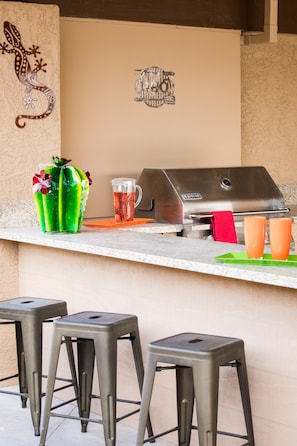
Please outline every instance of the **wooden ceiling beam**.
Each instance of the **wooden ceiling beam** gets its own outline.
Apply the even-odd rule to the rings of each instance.
[[[215,28],[238,29],[246,29],[250,26],[249,19],[254,20],[260,24],[252,25],[254,30],[258,30],[257,26],[261,28],[263,22],[261,14],[254,14],[250,13],[249,3],[262,4],[265,0],[140,0],[56,0],[50,2],[59,6],[61,16],[66,17],[94,18],[126,21],[170,24],[184,26],[207,27]],[[48,4],[49,0],[33,0],[33,2]],[[32,0],[24,0],[22,1],[32,3]]]
[[[88,18],[140,22],[167,24],[187,26],[233,29],[238,29],[248,31],[263,31],[264,17],[264,0],[82,0],[22,0],[23,2],[45,4],[51,3],[59,6],[61,17],[67,17]],[[297,0],[279,0],[278,28],[279,32],[297,34]]]

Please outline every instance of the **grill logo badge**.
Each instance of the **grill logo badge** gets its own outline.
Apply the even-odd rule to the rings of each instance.
[[[203,198],[201,194],[197,192],[195,194],[195,192],[193,193],[189,193],[181,194],[182,197],[184,201],[186,201],[201,200]]]

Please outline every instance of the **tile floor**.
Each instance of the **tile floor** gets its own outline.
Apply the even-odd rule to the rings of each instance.
[[[4,394],[0,394],[0,446],[39,446],[39,437],[34,436],[29,408],[22,409],[19,397]],[[46,446],[55,446],[59,445],[66,446],[104,446],[104,442],[102,426],[96,423],[89,423],[88,430],[85,434],[80,432],[80,423],[73,420],[51,417],[50,420]],[[136,430],[126,426],[121,423],[117,423],[117,446],[134,446],[136,439]],[[155,442],[156,446],[173,446],[172,443],[159,439]],[[76,410],[74,406],[70,405],[64,408],[68,413],[72,413]]]
[[[0,393],[0,446],[39,446],[40,437],[34,436],[30,412],[29,408],[21,409],[20,397]],[[105,446],[102,425],[95,423],[89,423],[87,433],[81,433],[80,428],[80,423],[75,420],[53,417],[51,417],[45,446]],[[117,423],[117,446],[135,446],[136,440],[136,430],[121,423]],[[239,446],[246,445],[245,441],[239,439],[219,435],[217,441],[217,446]],[[156,439],[155,446],[177,446],[177,440],[166,441],[166,437]],[[59,413],[63,411],[68,414],[76,414],[76,406],[70,404],[59,409]],[[197,432],[192,434],[191,442],[191,446],[198,446]],[[7,389],[17,391],[18,387],[10,387]],[[58,404],[58,398],[53,401]],[[146,446],[152,443],[145,443]]]

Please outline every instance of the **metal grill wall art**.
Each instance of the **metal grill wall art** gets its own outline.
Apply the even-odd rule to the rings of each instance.
[[[140,71],[138,78],[135,83],[135,89],[137,96],[133,99],[137,102],[143,102],[147,105],[151,107],[160,107],[165,104],[175,105],[174,84],[170,77],[175,75],[175,72],[169,71],[165,71],[159,67],[150,67],[142,70],[134,70],[136,71]]]

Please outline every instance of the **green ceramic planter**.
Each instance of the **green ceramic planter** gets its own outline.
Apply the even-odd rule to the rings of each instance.
[[[68,165],[70,161],[63,158],[53,157],[53,164],[48,166],[38,174],[35,174],[33,178],[33,190],[39,224],[42,232],[69,232],[73,233],[78,232],[81,226],[89,193],[89,188],[91,181],[89,173],[82,170],[80,168]]]

